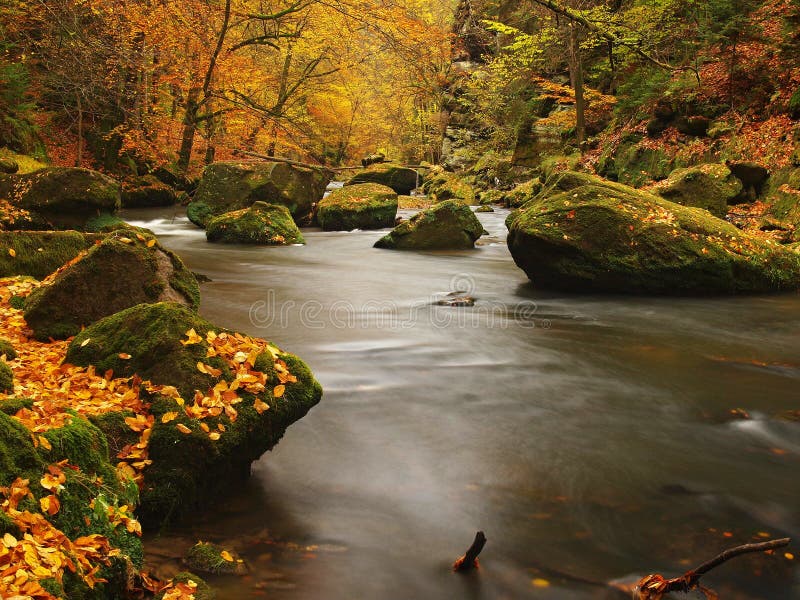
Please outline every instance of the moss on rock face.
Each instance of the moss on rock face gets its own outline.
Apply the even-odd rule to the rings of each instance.
[[[766,201],[769,206],[769,214],[787,226],[792,229],[791,241],[800,241],[800,168],[783,169],[773,174],[767,182]]]
[[[214,497],[232,483],[247,476],[251,462],[275,445],[289,425],[306,414],[321,398],[322,390],[305,364],[293,355],[280,353],[280,358],[297,381],[285,383],[284,395],[274,398],[271,391],[279,382],[279,377],[273,366],[274,359],[255,361],[255,368],[267,376],[266,389],[257,397],[270,406],[268,410],[259,413],[254,406],[255,395],[240,391],[241,403],[236,404],[237,416],[233,421],[224,412],[218,417],[204,419],[203,423],[214,429],[221,423],[226,430],[216,442],[200,427],[201,422],[188,416],[174,399],[161,396],[153,398],[150,410],[156,419],[149,440],[149,458],[154,462],[144,472],[139,518],[146,524],[157,525],[193,509],[203,501]],[[196,389],[205,392],[217,383],[218,379],[198,370],[197,363],[201,362],[221,371],[221,378],[231,381],[233,377],[226,363],[217,357],[208,357],[207,331],[220,331],[184,306],[171,303],[139,305],[102,319],[81,332],[69,346],[65,362],[78,365],[94,365],[100,372],[112,368],[116,376],[129,376],[135,373],[158,384],[174,386],[184,398],[192,399]],[[187,345],[181,344],[190,328],[198,333],[202,341]],[[160,416],[168,412],[180,413],[174,421],[163,423]],[[190,431],[184,434],[176,428],[178,423]],[[120,353],[131,355],[129,359],[120,358]]]
[[[87,169],[60,167],[48,167],[31,173],[0,176],[0,197],[9,201],[12,205],[39,215],[44,220],[54,229],[81,228],[89,218],[103,212],[113,213],[120,208],[120,184],[111,178],[98,172]]]
[[[0,360],[0,392],[7,393],[13,392],[14,385],[13,382],[13,371],[5,361]]]
[[[654,148],[642,142],[640,137],[632,136],[620,143],[616,148],[611,147],[602,153],[598,162],[597,169],[598,173],[604,177],[628,185],[639,187],[651,182],[665,179],[676,167],[675,159],[662,150]]]
[[[196,587],[193,593],[195,600],[214,600],[217,596],[213,590],[204,580],[194,573],[188,572],[179,572],[172,579],[173,583],[194,584]],[[161,592],[155,595],[156,600],[162,600],[164,596],[167,592]]]
[[[0,277],[19,275],[27,275],[41,280],[78,255],[82,251],[88,249],[105,236],[71,231],[0,231]]]
[[[318,204],[317,220],[324,231],[328,231],[360,229],[377,229],[394,226],[398,206],[398,194],[386,186],[374,183],[366,183],[347,186],[333,191]]]
[[[800,284],[800,258],[778,246],[750,236],[702,210],[680,206],[653,195],[620,185],[621,184],[588,184],[564,192],[541,196],[509,219],[508,245],[516,263],[536,285],[567,290],[665,294],[710,294],[764,292],[797,289]]]
[[[155,243],[155,238],[129,238],[121,236],[107,238],[89,250],[85,256],[56,275],[53,280],[38,288],[28,298],[25,305],[25,318],[38,340],[62,339],[77,333],[82,326],[90,324],[101,318],[142,302],[177,301],[196,308],[199,302],[199,288],[193,276],[176,256]]]
[[[211,216],[246,208],[258,201],[286,206],[297,224],[303,224],[310,222],[314,204],[322,198],[330,178],[326,172],[320,169],[309,169],[276,162],[217,162],[206,167],[192,203],[186,211],[191,221],[205,228]]]
[[[7,340],[3,338],[0,338],[0,358],[4,354],[7,360],[13,360],[17,357],[17,353],[12,344]]]
[[[373,164],[366,170],[358,172],[349,180],[345,184],[345,186],[367,183],[374,183],[386,186],[392,189],[398,194],[407,195],[418,186],[419,176],[415,170],[390,163]]]
[[[655,186],[652,190],[663,198],[681,205],[705,209],[719,217],[724,217],[727,213],[727,207],[743,190],[742,182],[732,174],[729,168],[722,164],[704,164],[699,166],[676,170],[664,181]]]
[[[242,560],[235,556],[235,554],[215,544],[208,542],[198,542],[189,551],[186,557],[186,563],[188,567],[194,571],[216,574],[243,574],[247,572],[247,568]],[[226,551],[232,560],[228,560],[222,553]]]
[[[425,193],[433,197],[436,202],[441,202],[447,200],[454,199],[458,200],[467,205],[472,205],[477,203],[477,196],[475,190],[471,185],[455,174],[446,171],[439,167],[437,167],[430,172],[426,177],[422,187]]]
[[[484,232],[482,225],[469,207],[455,200],[447,200],[422,211],[396,227],[388,234],[375,243],[376,248],[421,250],[442,249],[459,249],[472,248],[475,242]]]
[[[207,225],[206,235],[209,242],[275,245],[288,245],[306,242],[288,210],[285,206],[256,202],[249,208],[231,212],[212,218]]]
[[[123,183],[121,198],[122,206],[128,208],[167,206],[171,206],[176,203],[177,197],[175,189],[164,183],[152,175],[147,175],[132,181]]]

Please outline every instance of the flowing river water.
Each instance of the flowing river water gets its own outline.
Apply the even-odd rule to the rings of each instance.
[[[794,536],[793,553],[800,553],[800,425],[775,416],[800,407],[800,295],[734,298],[654,298],[570,295],[536,290],[514,264],[505,245],[504,211],[478,215],[488,232],[474,251],[408,252],[373,249],[373,242],[385,232],[305,232],[306,246],[260,247],[212,245],[176,208],[128,211],[124,218],[151,229],[194,270],[212,279],[201,286],[201,313],[212,322],[271,340],[306,360],[325,389],[321,403],[288,430],[280,444],[254,464],[252,479],[190,522],[146,540],[149,564],[162,577],[181,569],[178,558],[198,539],[220,542],[240,552],[250,568],[246,576],[209,577],[220,598],[353,599],[625,598],[602,585],[613,580],[632,581],[652,571],[675,576],[730,546],[771,537]],[[800,567],[782,551],[770,557],[736,558],[702,580],[726,599],[800,599]],[[478,574],[456,575],[449,568],[480,528],[488,538]],[[433,304],[454,290],[475,296],[476,306],[455,308]],[[744,408],[751,419],[733,419],[730,410]]]

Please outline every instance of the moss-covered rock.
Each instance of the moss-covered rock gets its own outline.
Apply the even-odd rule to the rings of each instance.
[[[389,233],[374,244],[376,248],[420,250],[473,248],[475,242],[484,232],[482,225],[469,207],[456,200],[447,200],[422,211],[397,226]]]
[[[12,344],[7,340],[3,338],[0,338],[0,357],[5,356],[7,360],[13,360],[17,358],[17,353]]]
[[[493,208],[491,206],[487,205],[482,205],[477,208],[475,212],[480,213],[491,213],[495,212]]]
[[[800,257],[778,246],[748,235],[703,210],[681,206],[644,192],[618,184],[600,180],[563,192],[542,196],[508,219],[509,229],[508,244],[515,261],[537,286],[580,291],[668,294],[710,294],[764,292],[797,289],[800,284]]]
[[[57,167],[48,167],[28,174],[0,175],[0,198],[7,200],[14,206],[35,213],[55,229],[82,228],[86,221],[92,217],[104,212],[113,213],[120,208],[120,185],[116,180],[93,170],[79,168]]]
[[[660,181],[666,178],[676,167],[676,159],[662,149],[655,148],[643,141],[639,136],[634,135],[624,138],[616,147],[611,146],[602,153],[597,164],[597,172],[602,176],[608,179],[636,187],[642,186],[653,181]]]
[[[204,580],[194,573],[188,572],[179,572],[172,578],[172,582],[178,584],[186,584],[193,587],[192,594],[196,600],[215,600],[217,597],[214,591]],[[156,600],[162,600],[167,592],[160,592],[155,596]]]
[[[705,209],[719,217],[724,217],[727,213],[728,204],[735,200],[743,191],[742,182],[732,174],[729,168],[723,164],[708,163],[694,167],[679,169],[670,174],[667,180],[661,182],[652,189],[661,197],[681,205]]]
[[[468,205],[477,204],[475,188],[460,177],[453,173],[448,172],[440,168],[436,168],[429,173],[426,177],[422,187],[424,191],[438,202],[454,199]]]
[[[97,242],[103,239],[103,235],[88,234],[75,231],[0,231],[0,277],[19,275],[27,275],[41,280],[78,255],[81,251],[89,249]]]
[[[0,174],[16,174],[19,170],[19,165],[15,159],[9,158],[0,157]]]
[[[240,392],[243,402],[236,404],[237,416],[233,421],[224,412],[218,417],[205,419],[204,423],[213,429],[222,424],[225,430],[216,442],[200,427],[200,421],[188,416],[174,399],[161,396],[154,397],[151,407],[155,422],[149,441],[149,458],[154,462],[144,472],[139,518],[146,524],[157,525],[195,508],[202,502],[213,498],[235,482],[249,475],[250,464],[277,443],[289,425],[303,416],[320,400],[322,391],[307,366],[296,357],[278,351],[278,356],[297,381],[285,383],[285,394],[273,398],[272,389],[280,382],[270,353],[265,353],[256,360],[254,368],[267,376],[266,389],[257,396],[270,408],[260,413],[254,407],[254,394]],[[77,365],[94,365],[100,372],[111,368],[117,376],[129,376],[135,373],[158,384],[174,386],[184,398],[193,399],[195,390],[207,391],[218,382],[216,378],[198,370],[197,363],[201,362],[221,371],[221,377],[229,381],[234,378],[225,362],[217,357],[208,357],[207,331],[221,331],[184,306],[171,303],[139,305],[102,319],[81,332],[69,346],[65,361]],[[181,343],[191,328],[202,338],[199,343],[185,345]],[[176,420],[164,424],[160,417],[167,412],[180,413]],[[177,423],[189,429],[188,435],[176,428]]]
[[[6,362],[0,359],[0,392],[5,393],[9,393],[13,392],[14,385],[13,382],[14,379],[12,370]]]
[[[196,308],[199,303],[199,288],[194,277],[177,256],[156,243],[155,239],[109,236],[99,244],[92,247],[81,260],[73,263],[31,294],[25,304],[25,319],[38,339],[62,339],[75,334],[83,327],[101,318],[142,302],[176,301]]]
[[[418,186],[418,182],[422,179],[415,170],[390,163],[373,164],[369,168],[355,174],[352,178],[345,183],[345,186],[367,183],[376,183],[391,188],[398,194],[407,195]]]
[[[539,178],[535,178],[526,182],[520,183],[511,190],[503,194],[502,200],[506,207],[515,208],[521,207],[535,197],[542,189],[542,183]]]
[[[310,223],[314,206],[323,196],[330,177],[327,171],[299,167],[279,162],[216,162],[206,167],[194,198],[186,211],[191,221],[204,227],[212,216],[246,208],[258,201],[286,206],[297,224],[302,225]]]
[[[215,544],[208,542],[197,542],[189,551],[186,557],[186,563],[188,567],[194,571],[215,574],[245,574],[247,570],[245,563],[233,552]],[[227,553],[227,557],[223,553]]]
[[[209,242],[273,245],[286,245],[306,243],[303,237],[286,206],[256,202],[251,207],[231,212],[212,218],[207,224],[206,237]]]
[[[377,229],[394,226],[398,206],[398,194],[390,188],[379,184],[371,183],[365,183],[343,187],[333,191],[318,204],[317,219],[322,229],[328,231],[360,229]]]
[[[124,182],[122,187],[121,200],[122,206],[128,208],[167,206],[171,206],[175,204],[177,200],[176,192],[174,188],[161,181],[156,177],[152,175],[147,175],[136,179]]]
[[[769,206],[768,213],[793,232],[789,238],[793,241],[800,241],[800,168],[786,168],[773,173],[766,184],[765,201]]]

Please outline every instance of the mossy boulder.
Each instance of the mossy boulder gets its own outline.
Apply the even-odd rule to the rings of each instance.
[[[666,178],[676,167],[676,159],[662,149],[653,147],[636,135],[628,135],[616,147],[611,146],[604,150],[598,161],[596,169],[599,174],[608,179],[636,187],[642,186],[653,181],[660,181]]]
[[[269,405],[269,409],[259,413],[254,406],[255,394],[239,391],[242,402],[235,405],[238,414],[233,420],[224,412],[217,417],[207,417],[201,422],[215,431],[221,423],[225,430],[215,442],[200,426],[200,420],[188,416],[174,399],[163,396],[153,397],[151,407],[155,422],[149,441],[149,457],[153,462],[144,472],[139,518],[146,524],[156,525],[190,511],[221,494],[248,475],[250,464],[277,443],[289,425],[305,415],[321,398],[322,390],[305,364],[295,356],[277,350],[276,358],[271,352],[263,352],[255,362],[254,369],[265,374],[268,383],[257,398]],[[128,376],[135,373],[158,384],[174,386],[189,404],[196,390],[207,392],[219,379],[198,370],[197,363],[202,362],[222,371],[220,378],[231,381],[234,376],[224,361],[217,357],[208,357],[207,332],[223,332],[183,305],[171,303],[141,304],[105,318],[88,327],[73,340],[67,351],[65,362],[78,365],[93,365],[101,372],[111,368],[117,376]],[[274,361],[280,359],[289,371],[298,381],[285,383],[285,392],[279,397],[273,397],[273,390],[280,380]],[[191,328],[202,338],[198,343],[182,345]],[[179,412],[177,420],[163,423],[161,417],[167,412]],[[189,429],[189,434],[182,433],[175,427],[179,424]]]
[[[116,180],[91,169],[60,167],[48,167],[26,174],[0,175],[0,199],[5,199],[12,205],[36,214],[54,229],[82,228],[86,221],[101,213],[113,213],[120,208],[120,185]]]
[[[677,204],[704,209],[719,217],[724,217],[727,213],[728,204],[734,201],[743,191],[742,182],[734,176],[728,167],[723,164],[708,163],[701,165],[677,170],[670,174],[668,179],[656,185],[653,189],[659,196]]]
[[[495,212],[493,208],[489,205],[482,205],[477,208],[475,212],[478,213],[491,213]]]
[[[15,159],[9,158],[0,157],[0,174],[16,174],[19,170],[19,165]]]
[[[374,244],[378,248],[418,250],[449,249],[459,249],[472,248],[476,240],[484,233],[484,229],[471,209],[457,200],[447,200],[422,211],[397,226],[389,233]]]
[[[792,231],[791,241],[800,241],[800,168],[786,168],[773,173],[767,182],[765,194],[769,209],[769,214]]]
[[[212,216],[246,208],[258,201],[286,206],[297,224],[304,225],[310,222],[314,206],[323,196],[330,177],[327,171],[300,167],[278,162],[216,162],[206,167],[192,202],[186,211],[191,221],[205,227]]]
[[[0,231],[0,277],[19,275],[27,275],[41,280],[75,257],[82,251],[88,249],[105,236],[67,230],[69,231]]]
[[[186,557],[186,563],[188,567],[194,571],[215,574],[237,574],[239,575],[247,573],[247,568],[243,560],[233,552],[215,544],[208,542],[197,542],[189,551]]]
[[[365,183],[343,187],[333,191],[318,204],[317,219],[322,229],[328,231],[360,229],[377,229],[394,226],[398,205],[398,194],[389,187],[374,183]]]
[[[9,365],[4,360],[0,359],[0,392],[5,393],[12,393],[14,388],[13,379],[13,372]]]
[[[152,175],[147,175],[133,180],[124,182],[122,186],[121,201],[122,206],[128,208],[171,206],[175,204],[177,200],[177,195],[174,188],[161,181],[156,177]]]
[[[38,339],[62,339],[76,334],[84,326],[131,306],[145,302],[173,301],[185,304],[195,309],[199,303],[199,288],[194,277],[177,256],[156,243],[155,238],[142,236],[142,240],[113,235],[91,248],[84,257],[69,266],[31,293],[25,304],[25,319]]]
[[[462,178],[455,174],[446,171],[440,168],[437,168],[429,173],[422,186],[425,193],[431,196],[438,202],[453,199],[458,200],[463,203],[469,205],[477,204],[477,195],[474,187]]]
[[[515,262],[537,286],[578,291],[662,294],[716,294],[768,292],[797,289],[800,285],[800,257],[776,245],[748,235],[704,210],[681,206],[645,192],[599,179],[562,193],[544,194],[508,219],[509,230],[508,245]]]
[[[294,221],[289,211],[285,206],[268,204],[263,202],[256,202],[249,208],[230,212],[213,218],[207,223],[206,238],[210,242],[274,245],[288,245],[305,243],[303,236]]]
[[[3,338],[0,338],[0,357],[5,356],[7,360],[13,360],[17,358],[17,353],[11,342]]]
[[[391,188],[398,194],[407,195],[418,186],[418,183],[421,179],[416,170],[389,163],[373,164],[369,168],[355,174],[352,178],[345,183],[345,186],[367,183],[376,183]]]
[[[504,193],[502,199],[506,207],[515,208],[521,207],[535,197],[542,189],[542,181],[538,178],[533,179],[519,184],[509,191]]]

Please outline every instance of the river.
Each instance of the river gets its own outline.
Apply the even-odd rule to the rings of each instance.
[[[150,228],[194,270],[212,279],[201,286],[203,316],[220,325],[269,339],[306,360],[325,389],[321,403],[290,429],[277,447],[254,464],[252,480],[191,522],[147,539],[148,561],[162,577],[179,569],[177,558],[198,538],[228,544],[245,557],[251,572],[245,577],[209,577],[221,600],[264,597],[283,600],[505,598],[580,599],[625,598],[585,581],[635,580],[651,571],[673,576],[735,544],[800,534],[800,424],[774,418],[781,412],[800,409],[800,297],[796,295],[699,299],[586,296],[537,291],[514,264],[505,245],[504,211],[478,215],[489,233],[473,251],[415,253],[373,249],[382,232],[304,232],[307,245],[275,248],[213,245],[175,209],[127,211],[126,220]],[[800,567],[781,551],[772,557],[738,557],[702,580],[726,599],[800,599]],[[466,549],[479,528],[488,538],[478,574],[452,574],[449,565]],[[451,291],[468,292],[478,300],[473,308],[432,305]],[[747,410],[751,419],[733,418],[731,409]]]

